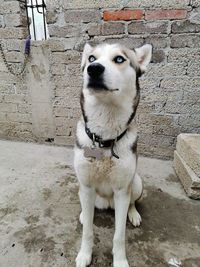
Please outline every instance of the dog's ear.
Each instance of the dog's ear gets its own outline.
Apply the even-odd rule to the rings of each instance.
[[[142,47],[135,49],[135,51],[138,63],[142,72],[142,73],[146,71],[147,67],[150,62],[152,55],[152,46],[150,44],[146,44],[142,46]]]
[[[84,47],[82,56],[81,69],[83,71],[85,67],[87,59],[93,48],[93,47],[88,44],[87,42]]]

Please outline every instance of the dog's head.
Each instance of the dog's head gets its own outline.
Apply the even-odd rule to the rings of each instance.
[[[86,44],[84,48],[81,67],[83,71],[84,83],[84,89],[88,89],[93,93],[105,93],[105,92],[114,94],[127,93],[132,90],[136,83],[136,77],[144,73],[151,59],[152,50],[152,46],[147,44],[139,48],[132,50],[129,49],[117,44],[103,44],[93,47],[88,44]]]

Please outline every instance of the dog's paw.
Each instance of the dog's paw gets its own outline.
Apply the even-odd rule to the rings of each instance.
[[[85,267],[89,265],[90,264],[92,259],[92,255],[89,253],[82,252],[80,251],[77,256],[76,259],[76,267]]]
[[[136,211],[135,205],[133,205],[129,208],[128,215],[130,221],[135,227],[140,226],[142,220],[140,215],[137,210]]]
[[[80,223],[83,224],[83,213],[81,211],[79,218]]]
[[[128,261],[126,260],[118,260],[114,261],[113,267],[129,267]]]

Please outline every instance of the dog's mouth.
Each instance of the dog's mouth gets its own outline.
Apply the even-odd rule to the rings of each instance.
[[[119,90],[118,88],[114,89],[109,88],[107,85],[106,86],[102,79],[89,79],[88,85],[87,88],[91,89],[97,92],[105,91],[108,92],[118,91]]]

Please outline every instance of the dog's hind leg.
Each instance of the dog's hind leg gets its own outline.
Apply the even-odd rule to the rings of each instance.
[[[140,176],[136,173],[134,179],[133,178],[132,188],[131,203],[129,207],[128,216],[130,221],[135,227],[139,226],[142,220],[140,215],[137,210],[135,206],[135,202],[139,200],[141,198],[143,190],[143,186],[142,181]]]

